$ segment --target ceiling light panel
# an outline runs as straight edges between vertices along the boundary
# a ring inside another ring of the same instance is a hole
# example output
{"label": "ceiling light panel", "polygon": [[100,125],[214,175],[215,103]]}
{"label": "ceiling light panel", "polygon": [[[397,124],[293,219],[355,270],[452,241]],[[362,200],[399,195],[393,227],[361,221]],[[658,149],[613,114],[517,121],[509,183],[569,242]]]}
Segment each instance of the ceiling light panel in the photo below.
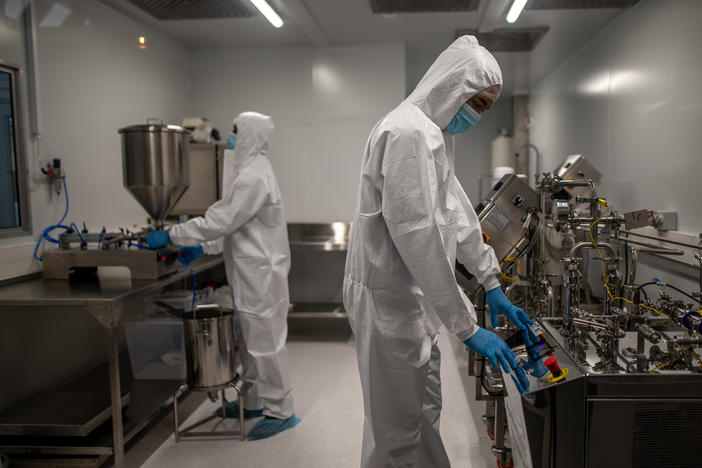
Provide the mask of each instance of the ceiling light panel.
{"label": "ceiling light panel", "polygon": [[256,15],[239,0],[128,0],[133,4],[140,8],[158,20],[174,20],[205,19],[251,17]]}
{"label": "ceiling light panel", "polygon": [[534,10],[539,9],[595,9],[618,8],[627,8],[636,4],[640,0],[531,0],[526,4],[526,9],[530,9]]}
{"label": "ceiling light panel", "polygon": [[436,12],[469,11],[476,11],[480,4],[480,0],[370,0],[371,9],[375,13],[403,13]]}

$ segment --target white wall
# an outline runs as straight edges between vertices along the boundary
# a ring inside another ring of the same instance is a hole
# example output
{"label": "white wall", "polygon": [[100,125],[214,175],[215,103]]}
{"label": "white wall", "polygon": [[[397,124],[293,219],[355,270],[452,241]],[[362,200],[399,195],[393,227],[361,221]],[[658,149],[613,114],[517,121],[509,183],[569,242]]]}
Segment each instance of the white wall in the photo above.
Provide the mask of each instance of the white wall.
{"label": "white wall", "polygon": [[[700,131],[702,127],[702,90],[698,78],[702,73],[702,57],[699,46],[702,42],[702,3],[698,0],[644,0],[618,18],[533,89],[531,101],[532,128],[531,139],[544,153],[544,168],[554,168],[567,154],[583,153],[604,175],[600,191],[620,212],[642,208],[679,211],[680,231],[702,233],[702,212],[700,208],[699,178],[702,173],[702,158],[700,154]],[[675,273],[662,271],[658,261],[654,270],[642,270],[639,279],[648,279],[657,271],[665,277]]]}
{"label": "white wall", "polygon": [[[190,52],[179,44],[126,18],[99,2],[80,0],[62,0],[61,5],[71,10],[61,26],[47,26],[46,19],[56,2],[38,1],[36,15],[38,23],[39,70],[43,132],[41,140],[41,158],[45,161],[60,156],[66,173],[71,206],[68,220],[81,224],[84,220],[90,229],[98,230],[104,225],[113,227],[145,222],[147,215],[122,186],[121,150],[118,129],[127,125],[141,123],[148,117],[160,117],[169,122],[179,123],[182,117],[191,113]],[[57,196],[38,175],[37,163],[28,144],[32,222],[35,237],[45,227],[59,220],[64,208],[63,196]],[[0,239],[0,259],[10,259],[0,270],[0,280],[38,268],[37,263],[30,260],[32,239],[24,238]],[[8,2],[4,2],[0,11],[0,58],[24,65],[20,27],[18,21],[6,16]],[[137,37],[142,34],[147,36],[148,50],[138,50]],[[29,113],[25,100],[24,113]]]}
{"label": "white wall", "polygon": [[328,48],[239,48],[194,50],[193,55],[193,114],[209,117],[225,136],[230,130],[233,117],[242,111],[253,110],[273,116],[276,130],[270,153],[270,158],[283,193],[287,221],[292,222],[314,222],[351,221],[355,205],[361,160],[366,140],[374,124],[403,100],[405,87],[404,47],[400,44],[377,44],[369,46]]}

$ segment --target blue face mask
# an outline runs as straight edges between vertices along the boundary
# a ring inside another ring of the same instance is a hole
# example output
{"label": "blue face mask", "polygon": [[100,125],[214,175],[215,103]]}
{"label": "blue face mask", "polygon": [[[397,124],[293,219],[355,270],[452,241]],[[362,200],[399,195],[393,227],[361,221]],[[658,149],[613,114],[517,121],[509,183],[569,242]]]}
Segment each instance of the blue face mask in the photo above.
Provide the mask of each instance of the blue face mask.
{"label": "blue face mask", "polygon": [[481,119],[481,115],[465,102],[454,117],[444,129],[444,130],[450,134],[458,134],[469,130],[475,126]]}
{"label": "blue face mask", "polygon": [[231,133],[227,135],[226,144],[226,149],[230,150],[234,150],[236,142],[237,138],[236,134],[232,133]]}

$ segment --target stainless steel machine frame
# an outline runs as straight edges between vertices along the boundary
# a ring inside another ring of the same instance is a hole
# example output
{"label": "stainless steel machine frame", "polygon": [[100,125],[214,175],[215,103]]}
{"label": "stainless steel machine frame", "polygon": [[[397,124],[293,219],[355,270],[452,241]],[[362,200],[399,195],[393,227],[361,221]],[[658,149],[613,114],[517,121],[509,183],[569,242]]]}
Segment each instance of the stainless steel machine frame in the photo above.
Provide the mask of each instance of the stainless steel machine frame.
{"label": "stainless steel machine frame", "polygon": [[[120,129],[122,145],[123,179],[124,186],[151,216],[156,227],[161,228],[167,216],[189,186],[190,174],[188,131],[178,126],[148,123],[144,125],[134,125]],[[129,268],[134,279],[155,279],[173,272],[178,268],[176,253],[164,248],[157,252],[146,250],[143,243],[152,226],[146,226],[135,232],[124,230],[117,232],[85,233],[72,232],[66,233],[61,237],[58,250],[45,250],[43,265],[46,279],[68,279],[72,270],[79,268],[92,268],[102,266],[124,266]]]}
{"label": "stainless steel machine frame", "polygon": [[[120,390],[121,386],[119,350],[119,327],[128,300],[150,294],[190,277],[191,273],[187,271],[178,271],[158,280],[128,280],[102,290],[87,285],[71,284],[67,281],[34,278],[0,287],[0,312],[16,310],[23,307],[56,309],[65,306],[88,312],[106,328],[106,333],[112,427],[112,443],[81,446],[74,441],[68,442],[52,439],[34,441],[30,440],[7,443],[0,436],[0,451],[12,454],[31,454],[96,456],[104,459],[113,455],[115,468],[124,468],[124,444],[131,440],[172,403],[172,394],[170,389],[164,398],[139,419],[130,421],[126,431],[123,420]],[[191,267],[197,275],[222,265],[222,257],[205,257],[193,263]],[[170,382],[151,381],[160,388]],[[179,383],[172,388],[178,388]]]}
{"label": "stainless steel machine frame", "polygon": [[[555,355],[570,372],[565,380],[555,382],[532,379],[532,390],[524,395],[510,395],[509,401],[520,400],[526,427],[521,431],[510,425],[512,440],[530,447],[532,467],[594,468],[612,466],[633,468],[699,466],[702,450],[686,443],[702,435],[702,395],[698,392],[702,382],[702,323],[696,302],[701,296],[695,292],[688,296],[694,303],[671,298],[660,284],[658,299],[645,299],[634,281],[638,252],[698,259],[702,291],[702,246],[651,236],[656,243],[634,236],[628,230],[642,225],[637,216],[622,216],[611,210],[602,196],[598,195],[596,181],[601,175],[579,154],[567,158],[555,173],[545,173],[537,182],[539,211],[542,223],[536,232],[508,230],[509,222],[519,224],[519,212],[498,218],[503,229],[495,230],[495,222],[485,222],[486,216],[479,217],[501,261],[504,257],[498,247],[528,242],[526,268],[517,281],[502,277],[509,285],[505,291],[512,300],[516,297],[525,309],[537,315],[547,333],[547,353]],[[485,421],[495,428],[495,452],[500,467],[508,463],[501,433],[503,402],[498,393],[506,391],[501,375],[491,377],[489,370],[476,381],[476,396],[487,401]],[[587,249],[597,249],[602,253],[603,275],[608,289],[601,304],[591,303],[583,252]],[[632,250],[630,274],[624,279],[619,271],[618,248],[622,246]],[[506,198],[499,183],[485,202],[477,207],[482,212]],[[555,254],[546,249],[549,232],[562,236]],[[495,330],[505,338],[513,333],[513,326],[508,324]],[[485,397],[483,393],[483,379],[495,393]],[[686,447],[671,454],[669,448],[677,444]],[[553,290],[563,284],[563,297]],[[478,289],[477,304],[483,293]],[[653,308],[658,314],[648,314]]]}

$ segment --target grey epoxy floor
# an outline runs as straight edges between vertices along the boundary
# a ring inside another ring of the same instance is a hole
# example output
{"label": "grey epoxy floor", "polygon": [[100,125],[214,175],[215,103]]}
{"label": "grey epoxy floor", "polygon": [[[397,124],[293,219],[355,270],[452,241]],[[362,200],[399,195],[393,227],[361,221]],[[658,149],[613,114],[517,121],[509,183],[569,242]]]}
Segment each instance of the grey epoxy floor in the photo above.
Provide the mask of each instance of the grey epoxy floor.
{"label": "grey epoxy floor", "polygon": [[[363,414],[361,389],[358,374],[353,340],[324,341],[292,339],[288,344],[292,379],[294,387],[296,412],[303,422],[296,427],[269,439],[252,442],[235,440],[173,442],[170,414],[129,447],[126,460],[129,467],[143,466],[148,468],[167,467],[279,467],[299,468],[358,467],[360,460]],[[440,340],[442,356],[443,408],[441,426],[442,437],[453,467],[470,468],[491,468],[495,466],[495,460],[490,451],[491,444],[482,425],[483,403],[473,401],[473,381],[467,374],[467,362],[464,347],[444,331]],[[215,406],[200,394],[195,394],[186,400],[183,406],[183,414],[192,413],[184,424],[196,421],[211,412]],[[254,420],[247,423],[248,429],[254,424]]]}

